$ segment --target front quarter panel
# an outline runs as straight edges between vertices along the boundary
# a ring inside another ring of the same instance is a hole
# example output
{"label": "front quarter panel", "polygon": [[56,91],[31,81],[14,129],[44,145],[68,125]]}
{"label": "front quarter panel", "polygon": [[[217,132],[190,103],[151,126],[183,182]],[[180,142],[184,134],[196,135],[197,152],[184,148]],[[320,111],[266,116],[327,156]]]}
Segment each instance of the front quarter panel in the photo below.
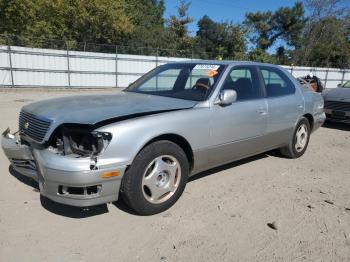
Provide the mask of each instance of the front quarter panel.
{"label": "front quarter panel", "polygon": [[[143,117],[136,118],[107,125],[98,129],[98,130],[112,133],[113,137],[107,148],[101,155],[98,160],[100,164],[107,165],[112,165],[116,163],[124,165],[130,165],[137,154],[149,141],[159,136],[167,134],[173,134],[178,135],[186,139],[190,144],[194,154],[210,144],[209,133],[209,108],[201,107],[164,113]],[[207,159],[201,159],[201,161],[195,161],[195,163],[205,163]]]}

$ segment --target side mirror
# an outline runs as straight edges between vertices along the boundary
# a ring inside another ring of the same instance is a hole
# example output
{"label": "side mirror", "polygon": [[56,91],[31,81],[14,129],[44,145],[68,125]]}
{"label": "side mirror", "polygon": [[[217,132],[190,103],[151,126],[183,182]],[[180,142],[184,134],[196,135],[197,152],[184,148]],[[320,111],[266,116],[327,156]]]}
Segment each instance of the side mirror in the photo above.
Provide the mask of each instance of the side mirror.
{"label": "side mirror", "polygon": [[226,106],[230,105],[236,101],[237,99],[237,93],[236,91],[231,89],[232,90],[223,90],[221,91],[217,100],[215,104],[221,105],[222,106]]}
{"label": "side mirror", "polygon": [[338,87],[342,87],[342,84],[340,83],[336,86]]}

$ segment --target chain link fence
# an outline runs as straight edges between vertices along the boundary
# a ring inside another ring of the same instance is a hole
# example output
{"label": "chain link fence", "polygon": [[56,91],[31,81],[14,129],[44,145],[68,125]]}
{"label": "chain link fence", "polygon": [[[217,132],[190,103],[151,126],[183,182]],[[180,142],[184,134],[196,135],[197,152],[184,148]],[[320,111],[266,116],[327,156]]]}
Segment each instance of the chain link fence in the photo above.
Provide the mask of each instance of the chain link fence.
{"label": "chain link fence", "polygon": [[44,49],[53,49],[74,51],[83,52],[92,52],[113,54],[117,52],[119,54],[139,55],[148,56],[153,56],[176,57],[181,58],[206,59],[215,58],[219,54],[206,52],[194,49],[182,49],[184,50],[175,49],[157,48],[145,46],[131,46],[108,44],[103,44],[65,40],[59,39],[39,38],[35,37],[31,38],[12,35],[0,35],[0,45],[37,48]]}
{"label": "chain link fence", "polygon": [[[125,87],[145,73],[160,65],[170,62],[197,59],[204,59],[212,57],[212,54],[200,52],[193,50],[179,50],[144,47],[122,46],[101,44],[81,43],[52,39],[36,39],[35,43],[30,39],[25,39],[13,36],[0,36],[0,87],[66,87],[70,88]],[[311,72],[320,78],[326,88],[333,88],[350,79],[350,71],[343,69],[284,66],[296,77],[305,76]],[[30,42],[32,47],[27,47]]]}

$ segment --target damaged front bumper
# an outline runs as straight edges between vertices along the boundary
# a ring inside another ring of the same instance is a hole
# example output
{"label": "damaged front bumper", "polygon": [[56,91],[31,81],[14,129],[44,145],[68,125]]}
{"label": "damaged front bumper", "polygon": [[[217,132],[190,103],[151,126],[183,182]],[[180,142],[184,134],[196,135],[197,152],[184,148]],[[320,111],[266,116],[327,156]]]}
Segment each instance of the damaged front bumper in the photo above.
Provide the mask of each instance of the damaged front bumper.
{"label": "damaged front bumper", "polygon": [[86,206],[92,206],[115,201],[118,199],[119,191],[121,180],[127,165],[107,164],[99,166],[98,162],[91,171],[91,159],[88,157],[80,158],[58,155],[48,149],[36,149],[21,143],[18,138],[5,131],[3,134],[1,144],[4,152],[14,169],[21,174],[31,178],[35,180],[39,183],[40,193],[44,196],[56,202],[69,205],[85,207]]}
{"label": "damaged front bumper", "polygon": [[339,122],[343,123],[350,124],[350,111],[335,110],[333,109],[325,108],[325,112],[326,114],[327,120],[334,122]]}

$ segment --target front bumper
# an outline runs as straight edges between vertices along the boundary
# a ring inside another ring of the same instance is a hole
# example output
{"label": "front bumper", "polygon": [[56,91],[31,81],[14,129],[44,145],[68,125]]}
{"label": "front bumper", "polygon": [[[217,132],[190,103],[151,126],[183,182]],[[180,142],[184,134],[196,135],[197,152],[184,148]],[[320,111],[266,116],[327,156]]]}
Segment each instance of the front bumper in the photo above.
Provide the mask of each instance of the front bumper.
{"label": "front bumper", "polygon": [[327,120],[335,122],[339,122],[346,123],[350,124],[350,111],[343,111],[335,110],[327,108],[325,108],[325,112],[326,114]]}
{"label": "front bumper", "polygon": [[[115,201],[118,199],[119,191],[121,180],[126,168],[126,165],[108,164],[110,165],[98,166],[98,160],[97,165],[98,169],[94,170],[90,170],[91,158],[76,158],[58,155],[46,149],[41,150],[32,148],[26,145],[21,144],[18,140],[11,135],[4,135],[1,142],[3,150],[10,161],[14,169],[21,174],[34,179],[39,183],[40,193],[44,196],[56,202],[69,205],[85,207],[86,206],[92,206]],[[106,178],[102,178],[103,175],[110,172],[114,172],[117,176]]]}

